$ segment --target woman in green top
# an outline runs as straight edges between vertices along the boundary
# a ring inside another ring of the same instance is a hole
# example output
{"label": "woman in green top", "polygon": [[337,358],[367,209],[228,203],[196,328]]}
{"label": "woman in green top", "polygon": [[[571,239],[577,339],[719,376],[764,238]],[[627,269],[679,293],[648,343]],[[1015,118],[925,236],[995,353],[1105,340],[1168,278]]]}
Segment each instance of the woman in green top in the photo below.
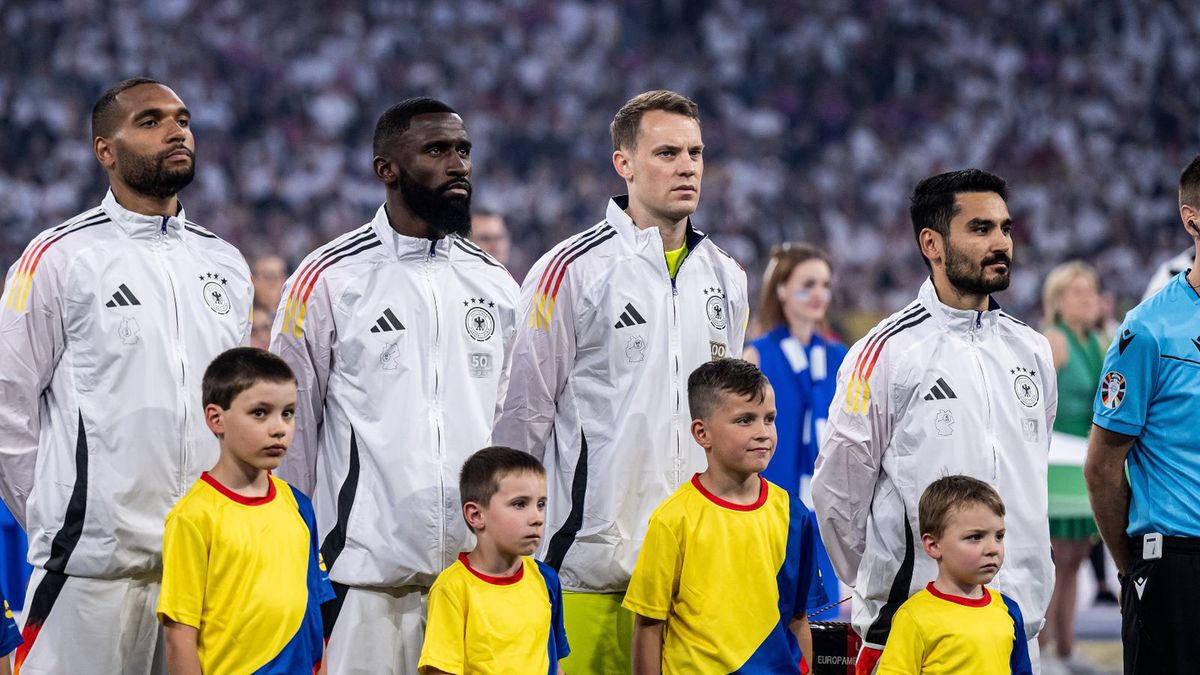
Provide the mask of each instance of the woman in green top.
{"label": "woman in green top", "polygon": [[[1050,344],[1058,381],[1058,405],[1054,431],[1086,438],[1092,425],[1092,405],[1100,377],[1106,345],[1096,328],[1101,310],[1097,276],[1091,267],[1079,261],[1071,261],[1058,266],[1049,273],[1043,287],[1044,333]],[[1049,504],[1050,530],[1056,574],[1056,581],[1040,640],[1044,652],[1048,642],[1054,641],[1058,658],[1069,662],[1073,644],[1078,569],[1090,550],[1092,537],[1097,533],[1089,502],[1081,466],[1051,465],[1049,469]]]}

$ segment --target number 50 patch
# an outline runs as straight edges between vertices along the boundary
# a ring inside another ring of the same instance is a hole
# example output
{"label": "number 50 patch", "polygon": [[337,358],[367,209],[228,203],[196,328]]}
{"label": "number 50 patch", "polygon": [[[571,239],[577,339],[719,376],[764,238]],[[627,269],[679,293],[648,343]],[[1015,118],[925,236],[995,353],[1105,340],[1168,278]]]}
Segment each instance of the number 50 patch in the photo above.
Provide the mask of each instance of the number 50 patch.
{"label": "number 50 patch", "polygon": [[491,376],[493,371],[493,358],[491,354],[487,353],[470,353],[468,356],[469,375],[473,378],[486,378]]}

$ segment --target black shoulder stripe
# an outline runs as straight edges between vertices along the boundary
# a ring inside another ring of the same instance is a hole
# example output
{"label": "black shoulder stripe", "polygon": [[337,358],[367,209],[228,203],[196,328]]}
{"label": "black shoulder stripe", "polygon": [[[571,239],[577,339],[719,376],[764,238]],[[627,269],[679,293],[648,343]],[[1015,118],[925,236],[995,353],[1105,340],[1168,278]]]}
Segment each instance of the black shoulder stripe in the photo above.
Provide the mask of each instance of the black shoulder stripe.
{"label": "black shoulder stripe", "polygon": [[200,235],[200,237],[204,237],[210,239],[221,239],[215,234],[213,234],[206,229],[189,220],[185,220],[184,223],[184,229],[189,232]]}
{"label": "black shoulder stripe", "polygon": [[101,207],[96,207],[80,214],[51,229],[51,232],[58,232],[79,224],[92,221],[99,217],[103,217],[104,222],[110,220]]}
{"label": "black shoulder stripe", "polygon": [[366,242],[373,238],[378,241],[373,230],[369,228],[359,233],[351,233],[326,245],[324,250],[319,249],[310,265],[318,265],[330,257]]}
{"label": "black shoulder stripe", "polygon": [[503,269],[503,266],[481,250],[477,251],[467,247],[464,241],[456,238],[453,243],[454,243],[455,247],[470,255],[479,259],[485,263],[492,266]]}
{"label": "black shoulder stripe", "polygon": [[1020,325],[1029,328],[1028,324],[1025,323],[1006,313],[1002,311],[1000,315]]}

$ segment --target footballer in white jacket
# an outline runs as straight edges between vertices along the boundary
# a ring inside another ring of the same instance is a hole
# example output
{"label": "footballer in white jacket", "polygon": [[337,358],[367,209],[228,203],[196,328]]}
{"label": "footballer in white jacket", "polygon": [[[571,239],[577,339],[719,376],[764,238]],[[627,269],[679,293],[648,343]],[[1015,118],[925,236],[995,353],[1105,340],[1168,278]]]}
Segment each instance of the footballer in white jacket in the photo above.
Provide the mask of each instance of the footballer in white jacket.
{"label": "footballer in white jacket", "polygon": [[1038,332],[1002,311],[990,294],[1007,288],[1012,260],[1011,222],[1005,202],[1006,186],[1001,178],[973,169],[938,175],[919,184],[913,195],[912,216],[921,251],[932,270],[914,302],[881,323],[853,346],[842,365],[813,480],[813,498],[823,540],[841,580],[854,588],[853,625],[865,642],[858,672],[867,672],[886,642],[892,617],[902,603],[937,576],[936,562],[923,553],[917,506],[924,489],[938,477],[962,473],[988,482],[999,491],[1007,508],[1004,564],[991,584],[1019,602],[1029,640],[1041,629],[1053,586],[1047,508],[1047,458],[1057,401],[1056,375],[1048,343]]}
{"label": "footballer in white jacket", "polygon": [[487,443],[514,325],[518,285],[501,265],[462,236],[469,229],[470,141],[461,118],[445,104],[429,99],[411,99],[391,107],[379,120],[375,136],[375,172],[387,186],[387,200],[370,222],[309,254],[286,285],[274,327],[271,349],[291,365],[299,380],[294,442],[278,473],[314,499],[322,554],[338,597],[324,607],[329,673],[415,673],[423,639],[425,600],[435,577],[473,544],[460,506],[459,473],[466,458]]}
{"label": "footballer in white jacket", "polygon": [[21,673],[162,673],[162,638],[155,612],[158,595],[164,522],[169,509],[218,458],[217,441],[204,425],[200,382],[206,366],[222,351],[248,342],[252,293],[248,266],[235,248],[188,219],[175,196],[194,175],[189,111],[168,87],[140,78],[119,83],[99,98],[93,117],[96,156],[107,171],[112,189],[98,206],[38,235],[8,272],[0,314],[0,494],[29,533],[29,561],[35,565],[16,663]]}
{"label": "footballer in white jacket", "polygon": [[[708,360],[741,355],[748,308],[745,273],[733,259],[692,226],[688,217],[695,210],[703,164],[695,104],[674,92],[648,92],[627,103],[614,122],[615,162],[631,193],[609,201],[604,221],[554,247],[534,265],[522,288],[521,319],[511,359],[511,379],[493,434],[494,442],[530,452],[543,459],[548,473],[546,535],[539,556],[559,572],[564,591],[564,614],[572,652],[562,665],[570,672],[616,673],[629,671],[633,616],[618,610],[654,509],[684,482],[706,467],[704,451],[691,437],[686,385],[690,372]],[[621,122],[637,136],[636,146],[621,141]],[[670,228],[656,224],[655,216],[668,219]]]}

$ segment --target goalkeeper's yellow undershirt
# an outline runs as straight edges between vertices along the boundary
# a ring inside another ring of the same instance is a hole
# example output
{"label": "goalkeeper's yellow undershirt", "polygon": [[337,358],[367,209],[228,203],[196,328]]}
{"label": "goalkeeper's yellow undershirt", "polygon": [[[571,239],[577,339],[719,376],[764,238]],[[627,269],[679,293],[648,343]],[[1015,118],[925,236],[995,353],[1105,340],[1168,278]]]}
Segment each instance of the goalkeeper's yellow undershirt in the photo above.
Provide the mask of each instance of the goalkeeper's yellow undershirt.
{"label": "goalkeeper's yellow undershirt", "polygon": [[683,260],[686,256],[688,251],[686,243],[681,248],[671,251],[665,251],[665,255],[666,261],[671,278],[674,279]]}

